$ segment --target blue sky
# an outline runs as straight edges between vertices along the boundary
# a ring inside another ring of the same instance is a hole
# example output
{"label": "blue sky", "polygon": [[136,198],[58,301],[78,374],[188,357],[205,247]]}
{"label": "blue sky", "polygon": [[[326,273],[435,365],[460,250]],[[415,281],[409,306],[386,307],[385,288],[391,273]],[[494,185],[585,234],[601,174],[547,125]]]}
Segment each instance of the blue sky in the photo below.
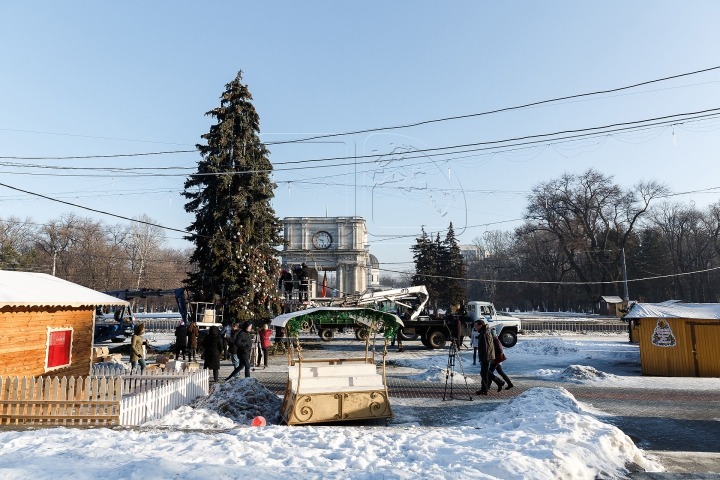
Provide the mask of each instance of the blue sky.
{"label": "blue sky", "polygon": [[[256,102],[264,141],[285,140],[300,134],[340,132],[470,113],[613,87],[720,65],[717,49],[720,2],[618,2],[516,2],[511,5],[462,1],[446,6],[433,2],[294,3],[186,2],[67,2],[0,2],[0,156],[102,155],[192,148],[211,123],[204,113],[217,105],[222,88],[241,68]],[[375,163],[358,165],[356,204],[354,167],[350,166],[277,172],[276,211],[281,216],[362,215],[368,219],[371,250],[383,262],[410,261],[409,240],[388,240],[383,235],[417,233],[423,224],[429,231],[443,229],[451,219],[467,244],[486,229],[461,227],[520,218],[526,194],[537,182],[593,167],[613,176],[626,187],[651,178],[665,183],[676,192],[720,186],[717,123],[695,128],[676,127],[676,147],[669,128],[644,137],[614,138],[576,150],[550,147],[527,152],[430,162],[399,170]],[[720,107],[720,70],[599,98],[389,132],[333,138],[324,143],[270,146],[273,162],[430,148],[587,127]],[[182,176],[129,178],[114,177],[30,176],[26,168],[2,167],[0,182],[126,216],[148,215],[167,226],[183,229],[191,220],[182,207]],[[0,216],[16,215],[42,221],[75,209],[0,189]],[[120,167],[193,166],[199,156],[194,153],[153,157],[27,162],[48,165]],[[701,206],[720,199],[720,191],[675,197]],[[167,233],[174,246],[185,246],[178,233]],[[408,193],[397,188],[428,186],[429,190]],[[486,228],[513,228],[517,222]]]}

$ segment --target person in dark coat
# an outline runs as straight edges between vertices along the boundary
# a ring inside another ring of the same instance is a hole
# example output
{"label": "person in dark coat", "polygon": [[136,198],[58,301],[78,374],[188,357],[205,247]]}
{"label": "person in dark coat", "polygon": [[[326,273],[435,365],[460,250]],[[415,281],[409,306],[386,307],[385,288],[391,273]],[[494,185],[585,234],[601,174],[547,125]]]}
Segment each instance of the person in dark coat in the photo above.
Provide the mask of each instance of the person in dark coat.
{"label": "person in dark coat", "polygon": [[239,365],[239,360],[237,354],[237,347],[235,343],[238,334],[240,333],[239,326],[237,323],[233,323],[231,337],[228,346],[228,350],[230,354],[231,360],[234,368],[237,368]]}
{"label": "person in dark coat", "polygon": [[[490,366],[489,375],[494,376],[493,381],[497,384],[499,393],[501,391],[503,386],[507,385],[505,390],[511,389],[514,385],[503,370],[502,363],[504,360],[504,350],[501,342],[494,327],[491,331],[493,339],[495,353],[495,357]],[[496,370],[504,380],[500,380],[493,374]]]}
{"label": "person in dark coat", "polygon": [[218,382],[221,356],[223,348],[223,345],[219,330],[216,326],[211,326],[208,334],[204,339],[202,344],[204,351],[204,356],[205,360],[204,365],[204,369],[212,369],[213,373],[214,381]]}
{"label": "person in dark coat", "polygon": [[475,322],[474,327],[478,333],[478,360],[481,365],[481,389],[475,393],[481,395],[488,395],[488,390],[491,379],[490,374],[490,363],[495,357],[494,344],[486,319],[480,319]]}
{"label": "person in dark coat", "polygon": [[237,349],[237,353],[239,364],[226,380],[229,380],[239,373],[243,367],[245,370],[245,378],[250,377],[250,371],[251,367],[250,363],[250,359],[252,348],[252,340],[249,332],[252,327],[252,323],[246,320],[242,325],[235,339],[235,345]]}
{"label": "person in dark coat", "polygon": [[198,343],[199,329],[196,323],[192,322],[188,328],[188,361],[196,361],[197,359],[196,352],[198,347]]}
{"label": "person in dark coat", "polygon": [[298,277],[300,281],[299,287],[300,295],[300,299],[305,301],[309,300],[309,285],[311,274],[311,270],[306,263],[303,263],[298,271]]}
{"label": "person in dark coat", "polygon": [[175,355],[176,359],[180,359],[180,353],[182,350],[182,359],[185,360],[187,345],[188,330],[184,322],[181,322],[179,326],[175,330]]}

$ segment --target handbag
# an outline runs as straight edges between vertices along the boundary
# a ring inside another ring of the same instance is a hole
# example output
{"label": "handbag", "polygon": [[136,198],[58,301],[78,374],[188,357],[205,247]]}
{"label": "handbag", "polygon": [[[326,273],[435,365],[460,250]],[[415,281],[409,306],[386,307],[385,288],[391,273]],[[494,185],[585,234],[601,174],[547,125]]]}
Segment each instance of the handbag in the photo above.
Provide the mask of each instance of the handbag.
{"label": "handbag", "polygon": [[499,361],[496,363],[501,363],[507,359],[506,355],[503,353],[501,353],[499,357]]}

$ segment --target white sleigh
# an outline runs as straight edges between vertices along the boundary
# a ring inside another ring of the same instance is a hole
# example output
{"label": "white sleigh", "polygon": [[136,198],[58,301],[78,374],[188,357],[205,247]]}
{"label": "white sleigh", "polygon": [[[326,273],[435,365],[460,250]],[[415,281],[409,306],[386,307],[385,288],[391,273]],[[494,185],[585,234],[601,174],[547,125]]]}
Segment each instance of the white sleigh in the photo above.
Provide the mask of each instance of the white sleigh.
{"label": "white sleigh", "polygon": [[[272,325],[287,328],[291,345],[288,350],[288,379],[280,414],[285,423],[291,425],[342,421],[391,418],[392,412],[389,401],[385,370],[385,359],[387,352],[387,337],[384,341],[381,365],[375,364],[375,348],[378,326],[381,321],[387,328],[396,329],[403,324],[395,315],[368,309],[335,307],[331,310],[315,309],[311,312],[300,311],[282,315],[273,320]],[[366,340],[365,356],[357,358],[304,359],[297,335],[300,325],[316,312],[327,315],[328,311],[349,314],[355,317],[357,322],[365,324],[371,331]],[[296,347],[292,346],[294,338]]]}

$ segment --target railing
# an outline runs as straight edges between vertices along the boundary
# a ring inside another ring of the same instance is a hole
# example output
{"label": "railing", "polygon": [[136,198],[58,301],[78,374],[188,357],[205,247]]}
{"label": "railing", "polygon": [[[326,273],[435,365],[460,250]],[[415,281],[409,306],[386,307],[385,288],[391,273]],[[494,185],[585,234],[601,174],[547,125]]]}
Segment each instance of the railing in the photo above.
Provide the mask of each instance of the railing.
{"label": "railing", "polygon": [[182,319],[178,318],[158,319],[144,319],[142,320],[138,319],[138,322],[143,322],[146,326],[146,331],[150,332],[159,333],[174,333],[177,326],[178,327]]}
{"label": "railing", "polygon": [[175,372],[139,375],[125,374],[119,369],[105,369],[110,377],[53,377],[39,378],[0,377],[0,424],[40,424],[46,426],[77,425],[139,425],[147,421],[156,419],[176,408],[209,393],[209,369],[186,373]]}
{"label": "railing", "polygon": [[566,320],[522,320],[521,324],[523,331],[536,333],[547,332],[566,332],[586,334],[619,334],[628,332],[628,323],[620,321],[596,321],[588,320],[578,321]]}
{"label": "railing", "polygon": [[[140,425],[146,422],[160,418],[180,406],[188,404],[200,396],[206,396],[209,392],[209,370],[204,369],[176,379],[166,385],[156,388],[122,399],[120,411],[120,425]],[[155,376],[155,378],[162,378],[162,376]]]}

